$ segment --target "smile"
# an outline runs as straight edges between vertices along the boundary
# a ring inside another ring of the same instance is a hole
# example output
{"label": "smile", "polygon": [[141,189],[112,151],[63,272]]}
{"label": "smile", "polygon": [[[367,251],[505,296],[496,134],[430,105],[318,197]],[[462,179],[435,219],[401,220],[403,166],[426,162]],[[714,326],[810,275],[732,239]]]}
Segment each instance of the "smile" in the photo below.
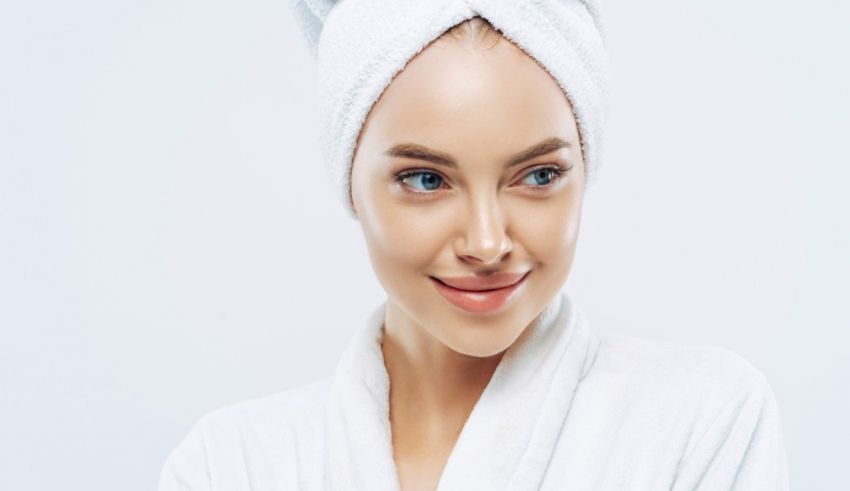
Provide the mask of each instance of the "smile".
{"label": "smile", "polygon": [[450,286],[436,278],[429,277],[439,293],[452,304],[468,312],[478,314],[490,313],[500,309],[518,295],[525,284],[530,271],[513,284],[499,288],[480,290],[464,290]]}

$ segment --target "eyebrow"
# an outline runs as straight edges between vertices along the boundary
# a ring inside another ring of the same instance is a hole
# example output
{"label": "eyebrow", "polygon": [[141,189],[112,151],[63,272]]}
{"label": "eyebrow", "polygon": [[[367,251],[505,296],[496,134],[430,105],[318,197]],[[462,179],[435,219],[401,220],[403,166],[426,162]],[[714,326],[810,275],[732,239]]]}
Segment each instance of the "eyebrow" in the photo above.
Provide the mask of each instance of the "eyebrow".
{"label": "eyebrow", "polygon": [[[403,143],[395,145],[386,151],[385,155],[396,157],[401,157],[431,162],[435,164],[457,169],[457,162],[448,154],[430,149],[422,145],[413,143]],[[516,154],[505,161],[505,169],[562,148],[567,148],[571,146],[569,142],[557,137],[550,137]]]}

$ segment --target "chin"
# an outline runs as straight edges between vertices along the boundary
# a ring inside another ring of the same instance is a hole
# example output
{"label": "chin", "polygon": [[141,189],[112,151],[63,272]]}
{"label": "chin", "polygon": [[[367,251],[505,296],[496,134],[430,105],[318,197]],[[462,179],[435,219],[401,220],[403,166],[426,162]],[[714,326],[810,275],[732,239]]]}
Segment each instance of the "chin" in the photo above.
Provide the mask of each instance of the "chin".
{"label": "chin", "polygon": [[499,349],[493,349],[489,347],[485,348],[481,347],[473,347],[473,349],[463,350],[464,351],[457,350],[457,352],[470,357],[481,358],[489,358],[497,355],[501,353],[511,346],[509,345]]}
{"label": "chin", "polygon": [[495,356],[509,348],[522,332],[523,328],[511,329],[494,328],[491,324],[483,329],[468,328],[456,333],[449,338],[443,341],[449,348],[458,353],[472,357],[485,358]]}

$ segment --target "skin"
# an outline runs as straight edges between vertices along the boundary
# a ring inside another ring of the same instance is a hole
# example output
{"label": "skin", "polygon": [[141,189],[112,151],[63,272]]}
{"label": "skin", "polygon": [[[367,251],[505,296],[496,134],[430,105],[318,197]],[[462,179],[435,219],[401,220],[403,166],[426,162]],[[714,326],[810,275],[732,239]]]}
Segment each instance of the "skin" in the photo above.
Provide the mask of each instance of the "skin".
{"label": "skin", "polygon": [[[393,80],[370,111],[359,137],[353,161],[351,197],[377,277],[387,294],[382,350],[390,381],[390,413],[394,459],[402,489],[435,489],[459,433],[505,352],[560,291],[570,272],[579,231],[584,189],[584,165],[577,126],[567,97],[546,70],[504,37],[489,50],[473,42],[437,40],[415,56]],[[438,293],[428,276],[468,276],[496,271],[528,272],[525,289],[496,313],[472,314],[453,306]],[[389,156],[386,150],[401,143],[415,143],[452,157],[457,168],[450,168],[412,156]],[[530,147],[556,136],[566,145],[506,169],[505,162]],[[413,170],[426,172],[397,180],[398,173]],[[559,177],[543,169],[556,166],[566,169]]]}

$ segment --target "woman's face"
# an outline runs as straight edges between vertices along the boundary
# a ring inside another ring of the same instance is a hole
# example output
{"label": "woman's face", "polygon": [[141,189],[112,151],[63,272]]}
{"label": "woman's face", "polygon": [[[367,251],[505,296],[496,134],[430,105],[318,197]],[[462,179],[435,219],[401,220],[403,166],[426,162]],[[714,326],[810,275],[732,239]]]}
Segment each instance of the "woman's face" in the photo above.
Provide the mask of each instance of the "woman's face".
{"label": "woman's face", "polygon": [[[352,169],[352,201],[363,231],[373,268],[388,296],[386,317],[426,342],[438,341],[457,352],[476,357],[493,356],[508,348],[560,290],[570,272],[580,225],[584,183],[584,168],[576,123],[568,99],[546,71],[512,43],[502,40],[492,49],[440,39],[419,53],[394,79],[371,110],[359,137]],[[493,297],[453,292],[467,300],[461,307],[442,294],[434,278],[489,276],[493,272],[528,273],[506,302],[492,306]]]}

